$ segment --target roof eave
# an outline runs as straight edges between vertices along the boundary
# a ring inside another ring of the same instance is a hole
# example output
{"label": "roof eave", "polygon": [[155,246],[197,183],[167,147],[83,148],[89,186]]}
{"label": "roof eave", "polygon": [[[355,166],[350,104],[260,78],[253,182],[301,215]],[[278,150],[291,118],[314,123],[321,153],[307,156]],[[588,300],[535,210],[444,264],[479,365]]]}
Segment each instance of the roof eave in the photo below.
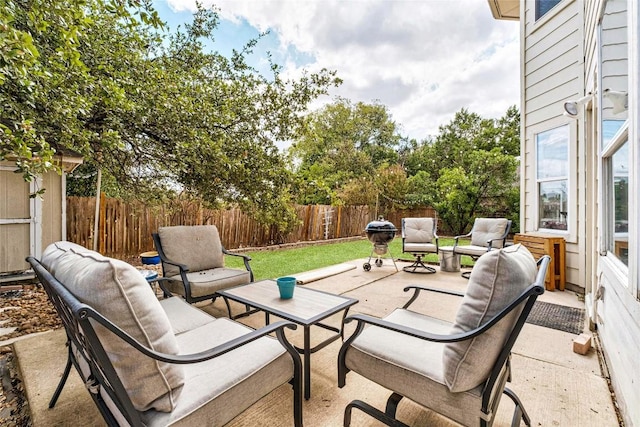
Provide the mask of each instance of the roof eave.
{"label": "roof eave", "polygon": [[487,0],[491,9],[492,14],[495,19],[506,20],[519,21],[520,15],[520,0]]}

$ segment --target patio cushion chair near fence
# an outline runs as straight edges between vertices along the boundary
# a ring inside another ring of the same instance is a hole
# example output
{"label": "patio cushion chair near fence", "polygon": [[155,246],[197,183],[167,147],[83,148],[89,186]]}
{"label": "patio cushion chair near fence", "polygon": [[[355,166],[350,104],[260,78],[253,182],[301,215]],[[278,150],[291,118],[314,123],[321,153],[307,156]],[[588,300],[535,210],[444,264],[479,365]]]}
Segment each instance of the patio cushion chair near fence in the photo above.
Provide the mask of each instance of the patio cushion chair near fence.
{"label": "patio cushion chair near fence", "polygon": [[436,222],[435,218],[403,218],[401,227],[402,237],[402,247],[403,253],[410,253],[415,257],[415,261],[411,265],[403,267],[404,271],[412,273],[435,273],[436,271],[433,267],[427,266],[424,262],[422,258],[430,253],[438,254],[438,237],[436,233]]}
{"label": "patio cushion chair near fence", "polygon": [[158,300],[148,283],[136,268],[120,260],[108,258],[70,242],[56,242],[44,251],[41,262],[32,257],[27,258],[61,318],[67,336],[68,356],[67,366],[48,406],[54,407],[68,377],[71,366],[75,367],[108,426],[220,426],[226,424],[254,403],[288,382],[293,385],[293,425],[302,427],[302,364],[298,353],[285,337],[284,328],[296,329],[296,325],[285,320],[254,330],[228,318],[214,318],[176,296]]}
{"label": "patio cushion chair near fence", "polygon": [[[500,249],[506,245],[506,239],[510,231],[512,221],[504,218],[476,218],[473,226],[470,232],[465,235],[456,236],[453,248],[453,255],[468,255],[475,261],[484,254],[495,249]],[[467,245],[460,245],[460,239],[470,237],[472,241]],[[471,272],[463,272],[462,276],[468,279]]]}
{"label": "patio cushion chair near fence", "polygon": [[[353,408],[359,409],[389,426],[405,426],[396,417],[398,403],[405,397],[422,406],[465,426],[492,426],[502,394],[508,395],[515,404],[512,425],[519,426],[522,418],[528,426],[532,423],[518,396],[504,385],[511,379],[510,352],[538,296],[544,293],[544,280],[550,257],[545,256],[536,262],[526,247],[518,244],[500,250],[492,251],[481,257],[472,271],[466,293],[415,286],[406,286],[405,291],[413,290],[413,295],[404,307],[396,310],[383,319],[360,314],[347,317],[346,322],[357,321],[355,333],[345,341],[338,355],[338,386],[344,388],[347,372],[353,371],[392,391],[384,412],[360,400],[354,400],[345,408],[344,425],[349,427]],[[455,319],[452,323],[409,310],[409,306],[416,300],[422,290],[462,297]]]}
{"label": "patio cushion chair near fence", "polygon": [[[157,233],[152,234],[155,246],[161,259],[163,276],[160,280],[166,296],[167,292],[181,295],[189,304],[209,299],[215,300],[217,291],[236,286],[247,284],[254,281],[253,273],[249,263],[251,259],[248,255],[232,253],[225,249],[221,242],[217,227],[213,225],[200,225],[196,226],[180,226],[160,227]],[[225,255],[240,257],[244,260],[245,269],[225,268],[224,259]],[[229,318],[237,318],[253,312],[248,310],[234,317],[228,304]]]}

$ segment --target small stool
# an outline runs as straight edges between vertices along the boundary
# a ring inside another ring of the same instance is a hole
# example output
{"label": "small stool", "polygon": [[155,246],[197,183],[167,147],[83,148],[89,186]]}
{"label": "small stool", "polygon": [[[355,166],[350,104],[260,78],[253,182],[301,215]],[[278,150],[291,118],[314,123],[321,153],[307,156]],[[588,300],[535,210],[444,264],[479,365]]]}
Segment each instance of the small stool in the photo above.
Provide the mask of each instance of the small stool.
{"label": "small stool", "polygon": [[460,259],[461,255],[453,253],[453,246],[443,246],[439,248],[439,252],[440,270],[447,272],[459,272],[461,264]]}

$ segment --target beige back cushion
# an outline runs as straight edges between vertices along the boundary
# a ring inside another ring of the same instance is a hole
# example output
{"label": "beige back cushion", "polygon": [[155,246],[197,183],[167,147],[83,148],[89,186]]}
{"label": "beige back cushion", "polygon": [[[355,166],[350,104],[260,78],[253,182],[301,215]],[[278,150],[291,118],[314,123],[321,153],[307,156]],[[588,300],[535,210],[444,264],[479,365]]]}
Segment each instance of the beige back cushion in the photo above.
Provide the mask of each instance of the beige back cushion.
{"label": "beige back cushion", "polygon": [[[471,244],[472,245],[488,247],[488,241],[502,237],[505,233],[508,225],[508,220],[503,218],[477,218],[474,223]],[[503,240],[493,241],[491,246],[494,248],[501,248],[503,245]]]}
{"label": "beige back cushion", "polygon": [[[519,244],[498,250],[488,252],[479,258],[472,270],[467,289],[457,313],[451,334],[470,331],[483,325],[516,298],[535,281],[537,270],[536,262],[526,247]],[[495,362],[521,310],[516,309],[483,334],[470,340],[445,345],[443,355],[445,381],[451,392],[459,392],[472,389],[486,381]]]}
{"label": "beige back cushion", "polygon": [[403,218],[404,229],[403,230],[405,242],[410,243],[431,243],[434,238],[434,218]]}
{"label": "beige back cushion", "polygon": [[[168,318],[149,285],[136,268],[122,261],[109,258],[70,242],[57,242],[48,246],[42,255],[42,264],[80,301],[90,306],[148,348],[168,354],[178,354],[179,349]],[[96,332],[135,408],[142,411],[152,408],[170,413],[174,408],[176,399],[184,382],[182,365],[161,363],[144,355],[100,325],[95,323]]]}
{"label": "beige back cushion", "polygon": [[[182,226],[160,227],[158,233],[164,253],[169,260],[186,265],[191,272],[206,270],[215,268],[224,267],[224,256],[218,230],[214,225],[202,225],[198,226]],[[164,268],[165,276],[170,277],[179,274],[179,268],[165,263]]]}

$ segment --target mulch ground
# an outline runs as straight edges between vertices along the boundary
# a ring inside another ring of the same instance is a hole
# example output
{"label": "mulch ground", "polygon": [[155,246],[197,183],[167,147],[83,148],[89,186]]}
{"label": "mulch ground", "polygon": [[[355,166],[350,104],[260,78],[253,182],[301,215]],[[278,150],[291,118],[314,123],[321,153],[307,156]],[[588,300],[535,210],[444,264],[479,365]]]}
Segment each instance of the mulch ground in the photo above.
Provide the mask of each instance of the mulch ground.
{"label": "mulch ground", "polygon": [[[62,326],[58,317],[44,290],[33,285],[28,285],[18,289],[14,289],[0,292],[0,319],[4,328],[15,327],[16,330],[0,337],[2,341],[26,335],[56,329]],[[31,426],[28,405],[13,354],[13,347],[9,345],[0,346],[0,426]]]}

